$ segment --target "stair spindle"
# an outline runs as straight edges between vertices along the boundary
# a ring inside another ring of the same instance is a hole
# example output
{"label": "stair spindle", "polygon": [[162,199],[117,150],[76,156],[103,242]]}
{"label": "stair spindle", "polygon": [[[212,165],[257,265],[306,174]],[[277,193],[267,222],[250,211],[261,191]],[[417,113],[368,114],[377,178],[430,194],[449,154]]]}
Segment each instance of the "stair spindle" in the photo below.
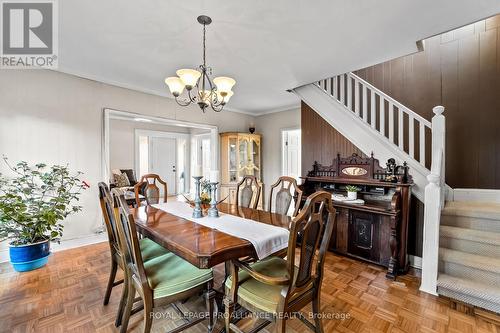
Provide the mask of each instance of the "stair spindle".
{"label": "stair spindle", "polygon": [[398,145],[400,149],[404,150],[404,137],[403,133],[404,129],[404,122],[403,124],[404,118],[403,109],[401,108],[399,108],[398,121]]}
{"label": "stair spindle", "polygon": [[423,123],[421,121],[419,124],[419,137],[420,149],[419,156],[420,154],[419,163],[425,167],[426,162],[425,151],[425,127]]}
{"label": "stair spindle", "polygon": [[394,108],[389,110],[389,138],[390,142],[394,144]]}
{"label": "stair spindle", "polygon": [[348,111],[352,111],[352,81],[350,76],[348,74],[346,78],[347,82],[347,108],[350,110]]}
{"label": "stair spindle", "polygon": [[341,104],[345,106],[345,74],[344,74],[340,76],[340,100]]}
{"label": "stair spindle", "polygon": [[338,76],[335,76],[333,79],[333,94],[332,94],[335,99],[336,100],[338,101],[339,94],[338,93]]}
{"label": "stair spindle", "polygon": [[409,125],[408,130],[409,128],[408,140],[409,154],[414,160],[415,156],[415,152],[414,129],[414,117],[410,115],[409,116]]}
{"label": "stair spindle", "polygon": [[372,88],[371,93],[371,113],[370,117],[371,127],[375,129],[376,129],[376,97],[375,92]]}
{"label": "stair spindle", "polygon": [[355,113],[359,118],[360,114],[359,95],[359,81],[356,79],[354,79],[355,95]]}

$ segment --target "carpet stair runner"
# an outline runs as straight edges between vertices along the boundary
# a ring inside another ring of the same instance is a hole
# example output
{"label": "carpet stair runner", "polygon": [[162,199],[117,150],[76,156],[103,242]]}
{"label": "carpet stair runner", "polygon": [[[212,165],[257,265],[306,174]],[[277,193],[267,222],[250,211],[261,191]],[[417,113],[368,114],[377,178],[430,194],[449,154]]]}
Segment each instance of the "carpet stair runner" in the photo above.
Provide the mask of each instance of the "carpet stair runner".
{"label": "carpet stair runner", "polygon": [[488,310],[500,313],[500,203],[448,202],[442,212],[440,231],[438,294]]}

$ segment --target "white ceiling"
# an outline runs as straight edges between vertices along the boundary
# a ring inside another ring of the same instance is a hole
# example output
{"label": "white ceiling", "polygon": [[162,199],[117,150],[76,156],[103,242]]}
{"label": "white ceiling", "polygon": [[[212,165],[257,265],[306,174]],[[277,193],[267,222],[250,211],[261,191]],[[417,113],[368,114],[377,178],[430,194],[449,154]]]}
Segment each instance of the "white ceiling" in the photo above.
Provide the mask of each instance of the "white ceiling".
{"label": "white ceiling", "polygon": [[177,68],[193,68],[201,64],[201,46],[202,28],[195,20],[199,14],[212,16],[213,23],[207,27],[207,63],[213,67],[214,76],[226,75],[236,79],[235,93],[227,108],[258,114],[299,104],[297,98],[285,90],[327,77],[368,66],[416,51],[416,41],[500,13],[500,0],[303,0],[188,0],[102,0],[98,1],[78,0],[59,1],[60,32],[59,70],[91,79],[164,96],[170,96],[163,78],[174,75]]}

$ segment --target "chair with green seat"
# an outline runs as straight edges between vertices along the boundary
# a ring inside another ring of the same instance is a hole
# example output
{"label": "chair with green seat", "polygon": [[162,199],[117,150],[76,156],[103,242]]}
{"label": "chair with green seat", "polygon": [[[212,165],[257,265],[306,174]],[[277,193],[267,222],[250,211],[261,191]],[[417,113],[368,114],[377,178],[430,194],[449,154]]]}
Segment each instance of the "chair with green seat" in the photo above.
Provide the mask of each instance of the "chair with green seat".
{"label": "chair with green seat", "polygon": [[[176,255],[171,253],[144,262],[143,258],[133,216],[129,213],[127,204],[123,195],[119,197],[119,216],[118,231],[120,238],[120,244],[126,263],[126,273],[128,284],[128,294],[121,332],[126,332],[129,319],[132,312],[135,294],[138,293],[144,307],[144,327],[143,332],[150,332],[155,308],[184,300],[190,297],[195,296],[202,292],[205,294],[208,317],[208,331],[211,332],[214,324],[214,308],[215,292],[213,288],[213,273],[211,269],[200,269]],[[185,323],[171,332],[180,332],[204,320],[203,315],[199,318]]]}
{"label": "chair with green seat", "polygon": [[[230,266],[231,276],[226,280],[225,315],[226,332],[241,332],[237,326],[231,322],[236,303],[253,312],[264,316],[267,320],[251,331],[255,332],[263,328],[269,323],[274,321],[276,325],[275,332],[285,332],[287,319],[295,315],[315,332],[323,332],[320,316],[320,295],[325,257],[335,221],[335,210],[332,205],[331,194],[322,190],[309,196],[302,210],[291,222],[287,260],[280,257],[269,257],[251,264],[237,260],[233,260]],[[305,318],[299,311],[308,304],[312,304],[314,325]],[[297,241],[300,234],[301,244]],[[298,258],[298,267],[294,264]],[[296,252],[297,247],[301,250]]]}
{"label": "chair with green seat", "polygon": [[[116,286],[124,282],[124,280],[115,281],[118,267],[120,267],[123,271],[124,263],[118,241],[118,237],[116,221],[117,204],[109,190],[108,186],[103,182],[98,183],[100,204],[107,232],[109,245],[111,256],[111,269],[103,303],[104,305],[108,304],[112,289]],[[140,240],[140,247],[145,261],[169,252],[166,249],[149,239],[145,238]],[[122,295],[115,323],[117,327],[120,325],[125,304],[127,287],[122,290]]]}

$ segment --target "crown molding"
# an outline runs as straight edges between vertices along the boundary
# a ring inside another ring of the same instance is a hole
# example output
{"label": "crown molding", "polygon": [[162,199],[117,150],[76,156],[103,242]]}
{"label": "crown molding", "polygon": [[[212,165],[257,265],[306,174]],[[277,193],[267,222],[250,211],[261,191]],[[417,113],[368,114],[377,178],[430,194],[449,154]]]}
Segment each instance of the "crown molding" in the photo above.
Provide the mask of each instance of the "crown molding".
{"label": "crown molding", "polygon": [[[84,79],[116,87],[130,90],[151,95],[167,98],[171,100],[175,100],[170,94],[164,93],[164,94],[152,89],[149,89],[132,85],[125,83],[106,79],[97,75],[89,75],[89,74],[59,67],[58,69],[47,69],[54,72],[55,72],[73,76]],[[252,116],[256,116],[255,113],[247,111],[237,109],[229,107],[225,107],[224,110],[225,111],[243,114]]]}
{"label": "crown molding", "polygon": [[296,109],[300,109],[300,101],[296,104],[295,104],[284,106],[266,110],[261,112],[257,112],[255,113],[255,117],[257,117],[267,115],[269,114],[282,112],[295,110]]}

